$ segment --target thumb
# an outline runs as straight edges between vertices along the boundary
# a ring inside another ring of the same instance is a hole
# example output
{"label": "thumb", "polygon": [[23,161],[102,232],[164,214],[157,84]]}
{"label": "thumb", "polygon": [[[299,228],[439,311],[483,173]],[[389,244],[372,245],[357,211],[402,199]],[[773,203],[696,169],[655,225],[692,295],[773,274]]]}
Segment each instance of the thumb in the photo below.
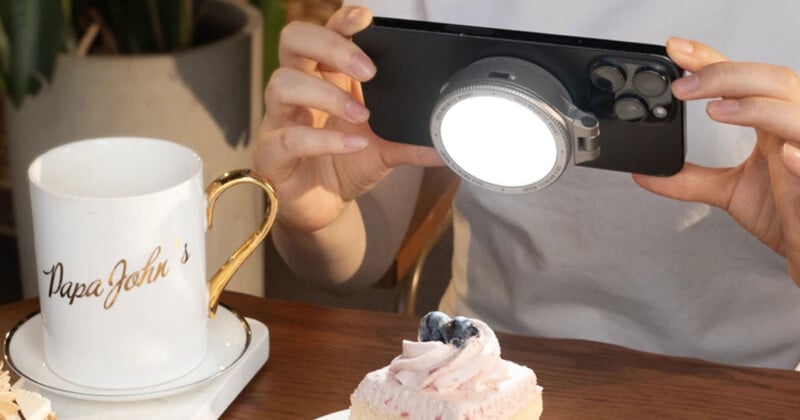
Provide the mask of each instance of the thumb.
{"label": "thumb", "polygon": [[681,67],[691,72],[696,72],[709,65],[720,62],[728,61],[728,58],[709,46],[699,42],[676,37],[670,37],[665,45],[669,56]]}
{"label": "thumb", "polygon": [[672,176],[667,177],[651,176],[639,174],[633,174],[633,180],[641,187],[656,194],[683,201],[700,202],[724,209],[727,208],[738,178],[739,168],[710,168],[686,163],[680,172]]}
{"label": "thumb", "polygon": [[410,165],[427,167],[442,166],[445,164],[441,157],[434,147],[428,146],[413,145],[383,140],[381,146],[381,157],[388,167],[393,168],[402,165]]}

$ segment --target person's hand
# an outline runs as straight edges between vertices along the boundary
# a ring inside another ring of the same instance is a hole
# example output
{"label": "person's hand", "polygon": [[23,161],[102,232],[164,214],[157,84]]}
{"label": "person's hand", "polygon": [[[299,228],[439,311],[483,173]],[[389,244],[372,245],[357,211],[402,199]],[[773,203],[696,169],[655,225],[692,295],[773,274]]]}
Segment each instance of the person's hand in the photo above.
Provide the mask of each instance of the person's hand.
{"label": "person's hand", "polygon": [[789,68],[767,64],[730,61],[718,52],[700,43],[671,37],[667,44],[668,53],[673,61],[693,74],[673,83],[672,90],[677,98],[685,100],[712,99],[707,105],[707,112],[710,118],[719,122],[754,127],[758,142],[748,160],[732,168],[707,168],[687,163],[677,175],[664,178],[634,175],[634,180],[641,186],[656,193],[681,200],[702,202],[724,209],[744,228],[786,259],[789,275],[800,286],[800,77]]}
{"label": "person's hand", "polygon": [[366,8],[346,7],[335,12],[325,27],[301,22],[291,22],[282,31],[279,46],[280,67],[273,74],[265,90],[265,113],[254,149],[255,170],[273,182],[280,200],[279,222],[294,229],[312,232],[327,226],[337,218],[347,204],[374,186],[394,167],[407,164],[424,166],[443,165],[434,148],[399,144],[380,139],[372,132],[367,123],[369,112],[363,105],[360,83],[373,77],[376,71],[374,64],[349,38],[369,25],[372,16]]}

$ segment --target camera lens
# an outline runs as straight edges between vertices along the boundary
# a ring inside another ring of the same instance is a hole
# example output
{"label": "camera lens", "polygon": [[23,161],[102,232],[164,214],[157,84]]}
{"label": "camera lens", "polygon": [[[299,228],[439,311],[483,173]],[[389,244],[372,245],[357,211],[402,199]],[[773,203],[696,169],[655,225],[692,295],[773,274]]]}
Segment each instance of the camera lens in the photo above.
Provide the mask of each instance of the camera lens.
{"label": "camera lens", "polygon": [[641,99],[633,96],[625,96],[618,99],[613,106],[614,111],[618,118],[627,121],[637,121],[643,119],[647,114],[647,108]]}
{"label": "camera lens", "polygon": [[667,81],[665,76],[658,72],[653,70],[645,70],[636,73],[633,80],[634,88],[642,95],[650,97],[656,97],[661,95],[667,90]]}
{"label": "camera lens", "polygon": [[616,66],[608,65],[601,65],[593,69],[590,76],[591,81],[595,87],[604,92],[616,92],[624,87],[625,83],[625,75],[623,71]]}

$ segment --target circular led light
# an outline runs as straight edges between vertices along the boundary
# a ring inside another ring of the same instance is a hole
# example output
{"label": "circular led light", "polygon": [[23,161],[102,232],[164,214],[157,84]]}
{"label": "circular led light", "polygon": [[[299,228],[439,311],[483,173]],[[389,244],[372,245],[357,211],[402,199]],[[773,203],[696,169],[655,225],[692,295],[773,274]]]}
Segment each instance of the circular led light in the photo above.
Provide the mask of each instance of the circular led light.
{"label": "circular led light", "polygon": [[511,57],[491,57],[476,61],[452,76],[442,89],[438,103],[434,106],[430,126],[431,137],[434,145],[447,164],[463,178],[482,187],[502,192],[528,192],[546,187],[559,179],[574,153],[576,162],[590,160],[599,156],[599,147],[588,151],[584,145],[597,145],[592,141],[599,133],[598,122],[594,117],[579,110],[572,103],[568,92],[554,76],[535,64]]}
{"label": "circular led light", "polygon": [[[454,103],[446,112],[441,123],[441,147],[460,169],[485,182],[499,186],[515,188],[527,186],[539,182],[549,174],[556,165],[559,152],[554,135],[548,126],[536,112],[518,102],[496,95],[476,95]],[[565,153],[562,146],[561,154]]]}

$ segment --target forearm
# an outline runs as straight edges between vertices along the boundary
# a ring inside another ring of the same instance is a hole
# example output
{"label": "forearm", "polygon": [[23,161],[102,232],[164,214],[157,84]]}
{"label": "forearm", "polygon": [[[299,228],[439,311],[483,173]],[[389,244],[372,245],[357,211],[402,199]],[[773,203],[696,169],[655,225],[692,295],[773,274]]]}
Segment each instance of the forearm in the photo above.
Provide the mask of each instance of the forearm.
{"label": "forearm", "polygon": [[280,255],[296,275],[325,287],[330,287],[346,284],[356,286],[361,285],[365,280],[360,281],[356,276],[361,270],[366,251],[366,233],[360,209],[356,202],[350,202],[339,217],[328,226],[313,232],[304,232],[291,229],[281,224],[276,224],[272,232],[273,241]]}
{"label": "forearm", "polygon": [[402,167],[393,171],[375,188],[354,202],[350,202],[339,217],[331,224],[314,232],[299,232],[278,224],[273,228],[272,236],[278,252],[297,276],[327,288],[334,288],[341,290],[362,288],[371,285],[383,276],[391,264],[403,239],[414,209],[422,175],[422,168]]}

